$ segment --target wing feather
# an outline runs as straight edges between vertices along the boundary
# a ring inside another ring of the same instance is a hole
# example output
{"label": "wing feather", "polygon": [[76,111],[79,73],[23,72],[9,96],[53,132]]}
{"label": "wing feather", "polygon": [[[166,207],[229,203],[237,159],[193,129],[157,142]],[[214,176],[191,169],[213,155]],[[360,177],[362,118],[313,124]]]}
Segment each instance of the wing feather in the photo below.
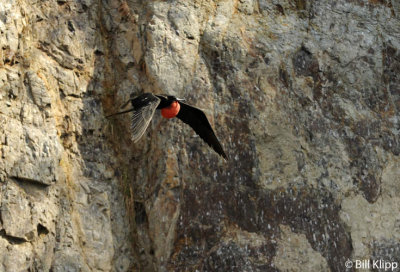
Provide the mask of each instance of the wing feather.
{"label": "wing feather", "polygon": [[177,116],[182,121],[190,126],[202,139],[220,155],[226,159],[228,158],[224,151],[211,126],[204,112],[201,110],[181,102],[179,102],[181,106],[180,110]]}
{"label": "wing feather", "polygon": [[131,138],[133,142],[137,142],[141,138],[145,132],[153,116],[156,109],[160,102],[159,98],[155,96],[146,94],[147,96],[142,95],[136,98],[132,101],[132,106],[133,104],[135,110],[132,115],[131,124]]}

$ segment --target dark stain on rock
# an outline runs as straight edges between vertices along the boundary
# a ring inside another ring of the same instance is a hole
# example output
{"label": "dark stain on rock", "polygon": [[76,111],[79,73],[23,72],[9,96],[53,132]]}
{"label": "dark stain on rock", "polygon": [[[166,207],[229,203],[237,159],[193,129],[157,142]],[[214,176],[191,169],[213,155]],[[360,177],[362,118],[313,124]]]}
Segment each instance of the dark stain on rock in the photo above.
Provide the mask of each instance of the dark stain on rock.
{"label": "dark stain on rock", "polygon": [[326,132],[329,128],[329,126],[326,121],[325,119],[320,117],[321,118],[316,118],[310,122],[308,131],[310,135],[310,140],[312,141],[313,136],[312,135],[316,133],[322,133]]}
{"label": "dark stain on rock", "polygon": [[400,141],[398,135],[397,137],[392,134],[391,132],[387,131],[382,131],[381,134],[381,139],[382,146],[384,150],[390,152],[394,155],[396,155],[396,156],[400,154]]}
{"label": "dark stain on rock", "polygon": [[[366,169],[361,169],[359,175],[359,184],[358,184],[360,189],[363,193],[365,198],[368,202],[373,203],[378,199],[380,192],[380,181],[375,177],[375,173],[371,173]],[[366,172],[365,174],[363,173]]]}
{"label": "dark stain on rock", "polygon": [[147,214],[144,206],[143,203],[136,201],[134,203],[135,216],[135,220],[136,224],[140,225],[147,222]]}
{"label": "dark stain on rock", "polygon": [[340,96],[350,100],[355,105],[359,104],[364,105],[370,110],[376,113],[376,117],[355,122],[346,116],[346,112],[335,104],[334,101],[329,94],[324,96],[322,105],[326,105],[323,108],[328,118],[330,112],[333,120],[345,126],[350,128],[355,135],[349,135],[340,133],[346,144],[347,151],[351,160],[351,166],[354,170],[355,174],[353,178],[354,182],[363,193],[364,197],[371,203],[376,201],[380,192],[380,173],[382,172],[383,162],[380,162],[374,149],[377,146],[395,155],[400,154],[400,144],[399,137],[393,134],[393,130],[396,126],[387,118],[392,116],[398,112],[398,108],[396,102],[400,97],[398,90],[400,85],[400,56],[396,49],[387,44],[382,52],[384,70],[382,76],[383,86],[389,86],[389,90],[385,87],[378,86],[375,88],[366,88],[361,91],[354,90],[349,93],[337,92]]}
{"label": "dark stain on rock", "polygon": [[[170,263],[176,268],[181,265],[192,271],[200,268],[200,271],[254,271],[259,266],[251,260],[261,256],[265,259],[272,260],[276,246],[267,240],[259,248],[251,245],[247,248],[240,247],[233,242],[227,244],[221,241],[229,226],[224,227],[225,223],[229,225],[231,221],[235,225],[244,230],[257,232],[255,221],[256,215],[256,208],[253,200],[249,199],[248,192],[234,192],[232,186],[199,184],[198,189],[205,193],[201,196],[190,189],[184,192],[185,201],[181,211],[183,212],[178,227],[177,236],[175,248],[179,250],[174,253]],[[179,241],[186,241],[183,246],[178,247]],[[211,197],[214,201],[209,201],[207,197]],[[194,207],[189,203],[195,203]],[[253,270],[246,270],[251,267]],[[187,264],[193,265],[188,267]],[[233,216],[233,220],[229,217]]]}
{"label": "dark stain on rock", "polygon": [[233,99],[239,99],[241,96],[241,90],[239,86],[238,88],[238,86],[234,84],[230,84],[228,87],[228,89]]}
{"label": "dark stain on rock", "polygon": [[345,230],[344,225],[341,221],[338,212],[340,208],[331,195],[326,193],[325,194],[313,189],[299,189],[293,188],[283,192],[270,192],[259,197],[263,198],[258,201],[259,205],[265,209],[270,209],[270,213],[264,213],[263,219],[263,223],[258,226],[266,231],[267,222],[273,226],[272,221],[276,224],[283,224],[288,225],[296,232],[305,234],[313,249],[321,253],[327,260],[332,271],[345,271],[344,263],[351,254],[352,250],[351,238]]}
{"label": "dark stain on rock", "polygon": [[296,9],[300,11],[302,10],[306,10],[307,6],[307,0],[294,0],[296,7]]}
{"label": "dark stain on rock", "polygon": [[367,142],[362,136],[358,136],[354,137],[345,137],[345,142],[347,147],[347,151],[349,156],[351,160],[350,165],[355,171],[355,175],[353,177],[353,181],[356,186],[362,191],[365,198],[368,202],[373,203],[376,201],[380,193],[381,180],[382,164],[378,159],[376,152],[372,144]]}
{"label": "dark stain on rock", "polygon": [[400,110],[400,54],[397,49],[388,44],[384,48],[382,52],[384,69],[382,78],[384,83],[389,86],[389,92],[392,99],[393,106],[395,107],[397,114]]}
{"label": "dark stain on rock", "polygon": [[[351,239],[339,217],[340,206],[336,203],[332,195],[308,188],[290,188],[286,190],[266,191],[255,190],[247,187],[223,184],[198,184],[197,190],[193,191],[189,188],[184,190],[180,222],[178,222],[177,241],[189,241],[175,253],[171,261],[174,265],[183,264],[187,259],[185,255],[189,252],[196,252],[196,257],[190,261],[194,264],[203,258],[202,265],[207,268],[214,267],[223,267],[227,271],[232,271],[233,264],[239,264],[242,269],[248,266],[243,263],[254,266],[254,262],[249,260],[258,254],[270,260],[275,256],[276,246],[270,243],[274,237],[280,236],[279,224],[291,226],[292,232],[305,234],[313,249],[321,253],[327,260],[332,271],[345,271],[344,263],[351,256],[352,248]],[[262,248],[256,248],[242,255],[244,248],[238,249],[236,244],[231,249],[240,250],[240,254],[231,254],[240,258],[236,260],[221,259],[214,255],[217,250],[228,253],[227,245],[220,241],[225,234],[225,230],[232,224],[238,226],[241,230],[260,234],[266,237],[265,243]],[[195,194],[196,191],[202,191],[204,194]]]}
{"label": "dark stain on rock", "polygon": [[210,48],[209,45],[200,45],[203,46],[203,51],[205,54],[205,59],[207,63],[209,68],[214,72],[212,74],[214,78],[218,75],[222,76],[225,79],[230,71],[235,71],[234,66],[230,64],[229,57],[227,55],[229,51],[227,47],[223,44],[219,45],[216,46],[221,47],[217,50]]}
{"label": "dark stain on rock", "polygon": [[284,9],[280,4],[276,4],[278,5],[275,5],[275,9],[277,12],[278,13],[283,16],[285,15]]}
{"label": "dark stain on rock", "polygon": [[285,88],[288,88],[290,84],[289,80],[289,76],[287,72],[284,68],[280,67],[279,70],[279,78],[280,80],[283,84]]}
{"label": "dark stain on rock", "polygon": [[[200,267],[200,271],[212,271],[221,272],[230,271],[234,272],[251,271],[258,271],[256,265],[252,263],[250,259],[249,252],[235,244],[234,242],[229,242],[224,244],[215,250],[210,253],[203,261],[202,265]],[[263,271],[268,271],[267,269]]]}
{"label": "dark stain on rock", "polygon": [[[224,183],[245,185],[254,188],[256,185],[252,173],[256,160],[256,150],[254,141],[252,140],[248,121],[244,118],[233,118],[226,116],[225,121],[226,126],[234,129],[230,131],[230,136],[231,140],[226,147],[229,158],[231,158],[225,168],[217,168],[218,176],[218,181]],[[247,112],[248,108],[243,107],[242,110]]]}
{"label": "dark stain on rock", "polygon": [[319,66],[318,61],[305,47],[301,47],[294,55],[292,59],[293,64],[296,75],[301,76],[311,76],[315,82],[318,78]]}
{"label": "dark stain on rock", "polygon": [[[392,5],[391,1],[383,0],[368,0],[369,4],[374,5],[380,5],[385,6],[389,8],[393,8]],[[393,13],[392,15],[394,15]]]}
{"label": "dark stain on rock", "polygon": [[356,122],[352,124],[352,129],[356,135],[364,136],[370,138],[372,139],[370,140],[376,140],[379,138],[378,136],[381,131],[381,124],[382,123],[377,120],[368,120],[364,119]]}
{"label": "dark stain on rock", "polygon": [[360,6],[363,7],[365,6],[365,4],[363,0],[347,0],[347,2],[355,4]]}
{"label": "dark stain on rock", "polygon": [[[313,96],[314,100],[319,106],[324,118],[317,116],[300,117],[294,114],[301,124],[305,122],[310,141],[317,132],[323,138],[327,138],[326,131],[336,131],[341,140],[345,143],[345,147],[350,160],[350,166],[352,170],[354,183],[370,203],[375,202],[379,196],[381,183],[381,174],[384,163],[375,150],[376,146],[395,155],[400,154],[400,138],[393,133],[399,126],[391,120],[393,116],[398,115],[400,100],[400,55],[397,49],[387,43],[382,51],[382,59],[383,71],[381,79],[383,83],[367,88],[355,88],[348,90],[337,84],[338,80],[342,75],[337,74],[335,70],[329,69],[321,72],[321,77],[313,77],[314,81]],[[305,48],[301,48],[293,57],[293,63],[296,75],[303,76],[314,76],[317,70],[317,63]],[[373,112],[368,118],[358,120],[348,114],[345,104],[352,104],[358,110],[364,110]],[[359,61],[366,65],[374,66],[373,61],[362,57]],[[330,82],[333,86],[321,88],[322,83]],[[298,97],[293,97],[300,105],[305,106]]]}
{"label": "dark stain on rock", "polygon": [[362,98],[366,105],[373,111],[377,113],[382,115],[386,115],[388,112],[392,110],[392,107],[390,102],[390,98],[388,92],[386,88],[371,88],[367,89],[364,89],[361,95]]}
{"label": "dark stain on rock", "polygon": [[[386,262],[396,262],[398,265],[400,262],[400,244],[398,241],[390,240],[381,240],[379,241],[374,241],[372,246],[373,250],[373,252],[371,258],[372,261],[383,260]],[[371,271],[384,271],[384,269],[378,270],[379,269],[375,269]],[[385,270],[391,270],[391,268],[387,269]],[[394,271],[396,270],[398,269],[394,269]]]}

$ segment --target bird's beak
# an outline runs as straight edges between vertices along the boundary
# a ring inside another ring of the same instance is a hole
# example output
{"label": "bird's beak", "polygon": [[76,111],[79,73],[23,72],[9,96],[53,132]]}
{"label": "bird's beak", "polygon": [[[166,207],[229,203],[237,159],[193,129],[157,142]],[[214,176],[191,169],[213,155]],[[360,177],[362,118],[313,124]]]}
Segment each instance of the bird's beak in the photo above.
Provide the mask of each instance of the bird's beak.
{"label": "bird's beak", "polygon": [[177,101],[185,101],[185,99],[180,98],[176,98]]}

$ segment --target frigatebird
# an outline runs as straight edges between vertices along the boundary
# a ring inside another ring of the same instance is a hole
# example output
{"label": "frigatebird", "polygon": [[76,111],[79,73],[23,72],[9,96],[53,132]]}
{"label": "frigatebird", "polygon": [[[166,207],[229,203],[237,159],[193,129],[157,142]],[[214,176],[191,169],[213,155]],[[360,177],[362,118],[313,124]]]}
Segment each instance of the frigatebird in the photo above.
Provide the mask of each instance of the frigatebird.
{"label": "frigatebird", "polygon": [[213,130],[204,112],[198,108],[194,107],[182,102],[183,100],[171,95],[155,95],[151,93],[144,93],[135,97],[133,93],[129,100],[120,107],[124,109],[129,102],[133,105],[131,109],[116,113],[106,116],[107,118],[113,116],[133,111],[131,127],[131,133],[133,142],[137,142],[142,137],[146,130],[156,110],[156,109],[160,110],[163,117],[168,119],[176,117],[188,125],[211,147],[221,156],[227,161],[227,156],[224,151]]}

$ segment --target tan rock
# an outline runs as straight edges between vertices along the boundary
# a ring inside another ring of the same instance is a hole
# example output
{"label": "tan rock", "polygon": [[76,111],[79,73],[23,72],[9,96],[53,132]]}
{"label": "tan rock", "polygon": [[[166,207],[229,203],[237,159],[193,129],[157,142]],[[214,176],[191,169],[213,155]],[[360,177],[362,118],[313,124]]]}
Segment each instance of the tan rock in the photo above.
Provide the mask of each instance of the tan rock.
{"label": "tan rock", "polygon": [[304,235],[300,234],[293,233],[289,227],[281,225],[280,228],[282,232],[281,237],[278,241],[278,248],[275,256],[273,261],[275,265],[279,270],[284,271],[301,271],[305,270],[310,271],[330,271],[329,267],[325,259],[320,253],[313,250],[307,239]]}

